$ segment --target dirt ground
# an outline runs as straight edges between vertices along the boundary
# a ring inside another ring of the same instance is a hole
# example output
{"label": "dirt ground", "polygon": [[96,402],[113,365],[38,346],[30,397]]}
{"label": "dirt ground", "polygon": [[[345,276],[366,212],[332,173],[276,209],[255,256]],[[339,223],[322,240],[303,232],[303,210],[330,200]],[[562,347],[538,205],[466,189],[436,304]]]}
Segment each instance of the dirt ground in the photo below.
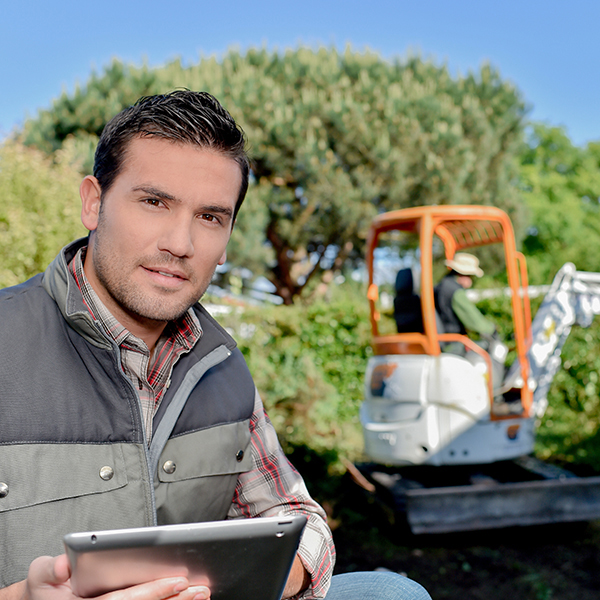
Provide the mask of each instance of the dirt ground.
{"label": "dirt ground", "polygon": [[428,590],[433,600],[600,600],[600,521],[433,535],[412,535],[406,526],[376,496],[359,487],[348,472],[340,477],[330,475],[328,469],[331,457],[320,455],[305,447],[298,447],[291,455],[292,463],[300,468],[311,493],[325,508],[333,531],[337,554],[335,573],[381,569],[402,573],[419,582]]}
{"label": "dirt ground", "polygon": [[338,556],[335,573],[362,570],[387,569],[405,574],[421,583],[435,600],[598,600],[600,596],[600,522],[576,523],[463,533],[413,536],[402,526],[392,525],[382,508],[348,484],[334,507],[326,507],[333,516],[332,523]]}

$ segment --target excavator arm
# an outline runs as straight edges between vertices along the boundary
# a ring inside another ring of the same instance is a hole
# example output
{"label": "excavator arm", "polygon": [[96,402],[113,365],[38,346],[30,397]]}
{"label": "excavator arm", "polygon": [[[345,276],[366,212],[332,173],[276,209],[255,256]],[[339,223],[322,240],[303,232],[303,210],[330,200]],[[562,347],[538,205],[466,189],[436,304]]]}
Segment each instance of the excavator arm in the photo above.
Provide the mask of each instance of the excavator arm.
{"label": "excavator arm", "polygon": [[[595,315],[600,313],[600,273],[596,273],[577,271],[573,263],[566,263],[557,273],[536,314],[531,326],[531,336],[528,356],[530,367],[530,379],[528,384],[533,390],[533,402],[531,412],[540,418],[547,408],[547,394],[554,377],[561,366],[561,351],[574,323],[589,328]],[[520,388],[523,384],[520,374],[519,361],[514,361],[505,378],[503,389]]]}

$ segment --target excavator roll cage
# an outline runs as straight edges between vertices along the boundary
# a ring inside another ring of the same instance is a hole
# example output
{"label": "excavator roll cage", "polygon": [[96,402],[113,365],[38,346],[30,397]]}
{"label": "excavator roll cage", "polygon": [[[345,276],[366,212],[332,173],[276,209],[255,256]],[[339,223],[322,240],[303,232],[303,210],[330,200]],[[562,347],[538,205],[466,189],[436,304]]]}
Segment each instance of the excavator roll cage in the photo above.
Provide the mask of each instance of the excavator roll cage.
{"label": "excavator roll cage", "polygon": [[[369,277],[367,297],[369,301],[372,332],[372,347],[376,355],[415,354],[439,355],[441,351],[440,342],[459,342],[483,358],[488,368],[488,372],[492,373],[492,361],[489,353],[466,336],[458,334],[449,334],[438,331],[434,301],[433,262],[433,244],[436,235],[442,242],[446,259],[451,260],[456,252],[493,244],[503,244],[508,284],[511,295],[512,312],[517,359],[520,366],[520,378],[522,382],[529,382],[529,365],[527,353],[531,342],[531,310],[528,292],[528,281],[525,257],[517,250],[513,227],[506,213],[496,207],[484,206],[460,206],[449,205],[416,207],[384,213],[375,218],[371,226],[367,242],[366,262]],[[423,323],[423,332],[379,334],[380,313],[377,306],[380,291],[374,280],[374,256],[381,234],[394,230],[418,235],[419,242],[421,306]],[[522,385],[519,390],[523,410],[522,417],[529,417],[533,399],[531,390],[528,385]],[[487,382],[490,402],[493,402],[492,381],[490,377]],[[492,413],[491,419],[504,419]]]}

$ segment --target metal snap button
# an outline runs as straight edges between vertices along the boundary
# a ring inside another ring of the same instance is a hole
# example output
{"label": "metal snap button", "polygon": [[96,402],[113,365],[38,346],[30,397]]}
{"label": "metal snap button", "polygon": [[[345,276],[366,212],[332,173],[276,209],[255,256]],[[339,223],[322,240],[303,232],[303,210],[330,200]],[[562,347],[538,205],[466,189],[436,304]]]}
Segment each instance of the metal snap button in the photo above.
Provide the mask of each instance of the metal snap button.
{"label": "metal snap button", "polygon": [[0,498],[4,498],[8,495],[9,489],[7,484],[3,482],[0,482]]}
{"label": "metal snap button", "polygon": [[114,475],[114,471],[112,467],[108,466],[105,466],[101,468],[99,473],[101,478],[102,479],[106,481],[111,480]]}
{"label": "metal snap button", "polygon": [[176,468],[176,464],[173,460],[169,460],[165,462],[163,466],[163,470],[168,474],[172,474],[175,472]]}
{"label": "metal snap button", "polygon": [[244,456],[244,452],[243,450],[239,450],[236,455],[236,460],[239,462],[241,462]]}

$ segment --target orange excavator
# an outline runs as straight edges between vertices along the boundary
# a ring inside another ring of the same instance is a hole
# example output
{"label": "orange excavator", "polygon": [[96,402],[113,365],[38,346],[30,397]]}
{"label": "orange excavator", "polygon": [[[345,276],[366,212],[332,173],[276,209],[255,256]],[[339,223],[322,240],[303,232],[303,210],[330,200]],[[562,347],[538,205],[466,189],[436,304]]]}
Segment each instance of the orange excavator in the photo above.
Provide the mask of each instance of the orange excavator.
{"label": "orange excavator", "polygon": [[[573,324],[588,326],[600,309],[600,273],[579,272],[569,262],[560,269],[532,320],[525,256],[517,250],[512,224],[506,213],[494,206],[420,206],[378,215],[371,225],[366,254],[373,355],[368,363],[361,415],[367,461],[358,466],[362,480],[374,490],[380,490],[404,514],[413,533],[433,533],[600,518],[600,477],[578,477],[570,471],[541,461],[533,456],[536,428],[547,406],[547,391],[560,364],[560,352]],[[512,364],[506,366],[507,348],[498,338],[484,344],[465,335],[444,332],[434,304],[434,281],[446,271],[443,264],[460,251],[472,251],[495,245],[494,266],[505,269],[507,288],[497,291],[510,297],[512,324]],[[378,276],[378,269],[389,272],[398,265],[395,290],[390,280]],[[386,316],[393,303],[396,320]]]}

